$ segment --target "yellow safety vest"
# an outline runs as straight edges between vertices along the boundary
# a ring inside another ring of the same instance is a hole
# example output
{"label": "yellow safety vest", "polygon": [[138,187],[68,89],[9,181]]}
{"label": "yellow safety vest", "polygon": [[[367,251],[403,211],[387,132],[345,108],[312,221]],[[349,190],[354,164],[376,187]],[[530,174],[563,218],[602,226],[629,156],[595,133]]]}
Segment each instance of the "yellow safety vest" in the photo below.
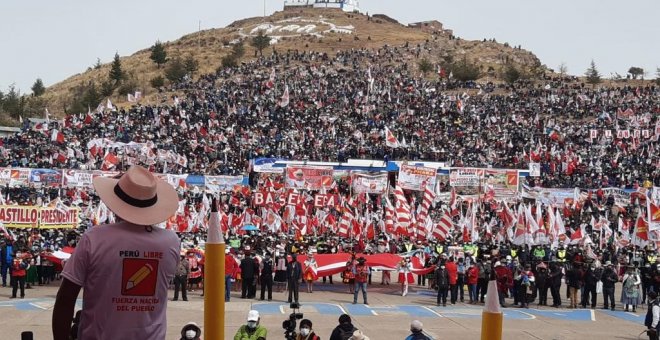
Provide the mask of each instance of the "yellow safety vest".
{"label": "yellow safety vest", "polygon": [[647,256],[647,259],[648,263],[654,264],[656,261],[656,256],[654,255],[651,255]]}
{"label": "yellow safety vest", "polygon": [[439,254],[443,254],[444,251],[444,247],[442,246],[436,246],[436,252]]}
{"label": "yellow safety vest", "polygon": [[566,250],[558,250],[557,253],[557,257],[558,257],[560,262],[565,262],[566,260]]}
{"label": "yellow safety vest", "polygon": [[511,252],[511,254],[512,258],[516,258],[517,256],[517,250],[512,249],[510,252]]}
{"label": "yellow safety vest", "polygon": [[404,244],[405,249],[406,247],[407,252],[413,251],[412,250],[413,245],[411,244]]}

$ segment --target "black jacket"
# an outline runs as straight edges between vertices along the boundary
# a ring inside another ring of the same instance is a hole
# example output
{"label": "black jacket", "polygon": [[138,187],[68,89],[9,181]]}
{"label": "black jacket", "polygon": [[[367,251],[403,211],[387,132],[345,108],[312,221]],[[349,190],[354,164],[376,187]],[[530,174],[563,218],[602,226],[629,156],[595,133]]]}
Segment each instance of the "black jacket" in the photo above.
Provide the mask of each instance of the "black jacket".
{"label": "black jacket", "polygon": [[300,281],[302,276],[302,269],[300,263],[296,261],[294,262],[292,261],[287,263],[287,279],[290,281]]}
{"label": "black jacket", "polygon": [[241,277],[244,279],[253,279],[256,275],[258,272],[258,267],[255,260],[251,257],[247,257],[242,260],[241,261],[240,265],[241,273]]}
{"label": "black jacket", "polygon": [[348,339],[345,336],[350,334],[351,335],[358,329],[351,323],[342,323],[337,326],[333,331],[330,336],[329,340],[344,340]]}

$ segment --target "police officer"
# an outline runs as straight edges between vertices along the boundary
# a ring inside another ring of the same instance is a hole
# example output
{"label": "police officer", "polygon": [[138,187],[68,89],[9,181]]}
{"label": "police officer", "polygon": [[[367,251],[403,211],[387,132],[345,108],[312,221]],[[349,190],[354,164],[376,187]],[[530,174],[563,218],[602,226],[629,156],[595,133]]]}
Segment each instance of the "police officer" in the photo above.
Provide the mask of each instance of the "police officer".
{"label": "police officer", "polygon": [[562,244],[557,250],[556,253],[556,259],[559,263],[563,264],[566,262],[567,258],[567,251]]}
{"label": "police officer", "polygon": [[266,252],[263,259],[260,264],[260,281],[261,285],[260,294],[260,300],[264,301],[265,294],[266,289],[268,293],[268,301],[272,300],[273,275],[274,269],[274,263],[270,253]]}

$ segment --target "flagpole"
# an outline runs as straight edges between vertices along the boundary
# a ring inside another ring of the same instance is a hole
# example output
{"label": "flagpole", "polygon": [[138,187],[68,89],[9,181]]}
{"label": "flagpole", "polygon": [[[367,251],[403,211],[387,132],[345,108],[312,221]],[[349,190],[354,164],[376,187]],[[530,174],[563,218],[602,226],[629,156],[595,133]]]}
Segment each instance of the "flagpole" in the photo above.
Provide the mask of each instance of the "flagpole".
{"label": "flagpole", "polygon": [[205,275],[204,284],[205,288],[204,297],[204,338],[209,339],[224,339],[225,320],[225,244],[223,236],[220,230],[220,219],[218,211],[217,197],[213,197],[205,253]]}

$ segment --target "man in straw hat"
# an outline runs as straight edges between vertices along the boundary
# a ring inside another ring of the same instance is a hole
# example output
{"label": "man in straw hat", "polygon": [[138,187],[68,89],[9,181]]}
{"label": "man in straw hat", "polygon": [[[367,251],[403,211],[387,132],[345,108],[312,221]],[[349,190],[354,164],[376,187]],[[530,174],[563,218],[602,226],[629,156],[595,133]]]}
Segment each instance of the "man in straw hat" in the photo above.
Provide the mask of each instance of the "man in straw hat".
{"label": "man in straw hat", "polygon": [[78,339],[164,339],[166,334],[166,311],[168,283],[174,276],[179,258],[180,241],[174,232],[152,226],[167,220],[178,208],[177,192],[167,183],[159,180],[143,167],[134,166],[118,178],[96,177],[93,182],[96,191],[101,200],[117,217],[118,223],[95,227],[86,232],[82,237],[73,255],[67,262],[62,274],[63,280],[57,296],[53,312],[52,332],[55,340],[68,339],[75,305],[80,289],[84,287],[82,312],[78,333]]}

